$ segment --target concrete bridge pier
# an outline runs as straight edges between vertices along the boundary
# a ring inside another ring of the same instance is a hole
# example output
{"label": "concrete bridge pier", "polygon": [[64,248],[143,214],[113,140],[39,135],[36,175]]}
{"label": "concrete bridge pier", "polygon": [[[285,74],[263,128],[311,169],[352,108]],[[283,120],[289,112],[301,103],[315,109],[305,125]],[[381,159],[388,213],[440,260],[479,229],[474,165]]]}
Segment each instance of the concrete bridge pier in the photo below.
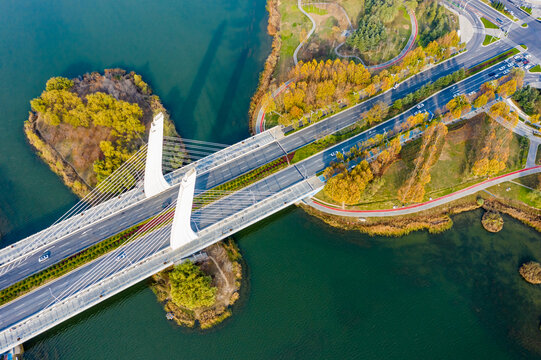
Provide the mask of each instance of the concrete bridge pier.
{"label": "concrete bridge pier", "polygon": [[163,144],[163,134],[164,120],[163,113],[160,113],[155,116],[151,124],[151,130],[150,128],[145,168],[144,181],[144,192],[146,197],[148,198],[160,193],[170,187],[163,175],[162,168]]}
{"label": "concrete bridge pier", "polygon": [[198,236],[192,229],[190,223],[196,180],[196,168],[191,168],[184,176],[179,187],[178,195],[173,222],[171,230],[171,234],[170,245],[172,249],[176,249],[196,239]]}

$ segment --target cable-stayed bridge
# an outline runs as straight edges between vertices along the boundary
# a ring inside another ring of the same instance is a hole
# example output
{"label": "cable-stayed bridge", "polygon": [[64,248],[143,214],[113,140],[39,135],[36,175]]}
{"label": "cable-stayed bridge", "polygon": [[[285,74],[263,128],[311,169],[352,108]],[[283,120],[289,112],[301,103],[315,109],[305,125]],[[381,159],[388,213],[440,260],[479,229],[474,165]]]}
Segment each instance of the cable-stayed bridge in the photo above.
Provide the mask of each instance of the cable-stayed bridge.
{"label": "cable-stayed bridge", "polygon": [[[276,141],[284,136],[278,128],[249,138],[232,146],[163,136],[163,117],[160,113],[153,122],[148,143],[50,227],[11,246],[0,250],[0,288],[5,288],[106,238],[147,220],[130,238],[125,245],[76,270],[5,305],[0,308],[0,352],[25,341],[72,316],[188,256],[283,208],[304,197],[321,186],[321,181],[313,179],[309,181],[300,175],[259,182],[238,191],[212,190],[217,186],[253,169],[285,155],[284,150]],[[46,250],[51,258],[41,263],[38,259]]]}
{"label": "cable-stayed bridge", "polygon": [[[286,207],[318,190],[323,184],[315,175],[335,159],[336,152],[344,152],[375,135],[397,133],[403,123],[415,110],[407,111],[370,129],[235,192],[221,191],[215,188],[329,134],[346,130],[357,122],[360,115],[379,101],[391,102],[419,88],[430,80],[425,76],[408,81],[398,89],[373,98],[285,137],[280,128],[272,129],[227,147],[222,144],[163,137],[159,118],[155,120],[147,144],[90,194],[50,227],[0,251],[0,290],[109,237],[146,220],[145,226],[139,228],[125,245],[102,257],[0,307],[0,353],[39,334],[86,309],[186,257]],[[448,102],[457,92],[466,93],[478,90],[481,84],[491,79],[490,73],[497,70],[497,64],[423,101],[424,109],[433,112]],[[440,76],[454,71],[463,64],[450,62],[438,72]],[[41,264],[37,259],[47,250],[51,250],[50,258]]]}

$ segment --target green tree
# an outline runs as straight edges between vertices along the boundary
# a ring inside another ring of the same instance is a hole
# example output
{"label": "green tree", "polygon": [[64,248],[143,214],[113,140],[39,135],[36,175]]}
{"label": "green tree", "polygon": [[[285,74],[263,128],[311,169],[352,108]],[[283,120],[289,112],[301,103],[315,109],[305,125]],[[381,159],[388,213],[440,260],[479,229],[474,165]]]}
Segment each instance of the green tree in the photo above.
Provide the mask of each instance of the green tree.
{"label": "green tree", "polygon": [[216,294],[217,288],[211,285],[211,277],[204,274],[199,267],[188,261],[186,261],[177,266],[169,273],[169,277],[171,285],[171,293],[172,301],[177,305],[192,310],[202,307],[212,306],[216,300]]}
{"label": "green tree", "polygon": [[57,90],[69,90],[73,87],[74,83],[73,81],[64,77],[53,77],[48,80],[46,84],[46,91]]}

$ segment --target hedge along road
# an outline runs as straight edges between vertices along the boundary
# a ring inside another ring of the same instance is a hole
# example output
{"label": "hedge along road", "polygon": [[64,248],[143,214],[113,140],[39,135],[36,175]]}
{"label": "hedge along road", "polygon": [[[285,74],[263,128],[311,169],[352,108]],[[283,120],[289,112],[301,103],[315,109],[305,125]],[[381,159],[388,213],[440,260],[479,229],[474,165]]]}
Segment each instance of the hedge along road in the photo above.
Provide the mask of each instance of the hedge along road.
{"label": "hedge along road", "polygon": [[430,209],[464,197],[470,195],[474,194],[479,191],[498,184],[521,177],[541,172],[541,165],[515,171],[485,180],[481,182],[447,195],[429,201],[395,209],[369,210],[354,210],[342,209],[323,204],[313,199],[307,199],[303,201],[318,210],[329,214],[341,216],[354,217],[383,217],[404,215],[411,214]]}

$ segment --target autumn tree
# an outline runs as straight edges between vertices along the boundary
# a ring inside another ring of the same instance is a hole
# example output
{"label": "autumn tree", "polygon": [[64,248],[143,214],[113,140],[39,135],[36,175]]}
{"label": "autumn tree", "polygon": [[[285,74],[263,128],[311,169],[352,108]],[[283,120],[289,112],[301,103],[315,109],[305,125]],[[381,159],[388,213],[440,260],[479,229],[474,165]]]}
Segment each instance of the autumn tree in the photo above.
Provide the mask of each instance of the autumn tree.
{"label": "autumn tree", "polygon": [[518,122],[518,114],[515,112],[511,112],[509,105],[502,101],[500,101],[490,107],[489,114],[492,118],[499,118],[503,119],[510,124],[515,127]]}
{"label": "autumn tree", "polygon": [[57,90],[69,90],[73,87],[74,83],[73,81],[64,77],[54,77],[50,79],[49,79],[46,84],[46,91]]}
{"label": "autumn tree", "polygon": [[455,120],[461,117],[463,113],[468,112],[471,108],[471,106],[468,100],[465,95],[460,95],[455,97],[447,103],[446,107],[449,111]]}
{"label": "autumn tree", "polygon": [[382,122],[380,121],[384,120],[388,113],[389,109],[386,103],[379,101],[369,110],[363,114],[361,116],[361,120],[365,120],[367,124],[371,125],[375,123]]}
{"label": "autumn tree", "polygon": [[332,200],[342,205],[343,208],[345,204],[354,204],[358,202],[362,193],[369,182],[373,179],[373,175],[370,169],[370,167],[367,161],[363,160],[350,171],[346,170],[333,177],[328,180],[324,188],[326,192]]}
{"label": "autumn tree", "polygon": [[517,83],[516,79],[512,79],[500,85],[497,89],[497,94],[502,97],[505,98],[511,95],[516,91],[517,87]]}
{"label": "autumn tree", "polygon": [[204,274],[199,267],[195,265],[190,261],[185,261],[173,269],[169,274],[169,279],[171,286],[171,300],[177,305],[192,310],[198,308],[212,306],[216,300],[216,294],[217,288],[213,286],[211,277]]}

